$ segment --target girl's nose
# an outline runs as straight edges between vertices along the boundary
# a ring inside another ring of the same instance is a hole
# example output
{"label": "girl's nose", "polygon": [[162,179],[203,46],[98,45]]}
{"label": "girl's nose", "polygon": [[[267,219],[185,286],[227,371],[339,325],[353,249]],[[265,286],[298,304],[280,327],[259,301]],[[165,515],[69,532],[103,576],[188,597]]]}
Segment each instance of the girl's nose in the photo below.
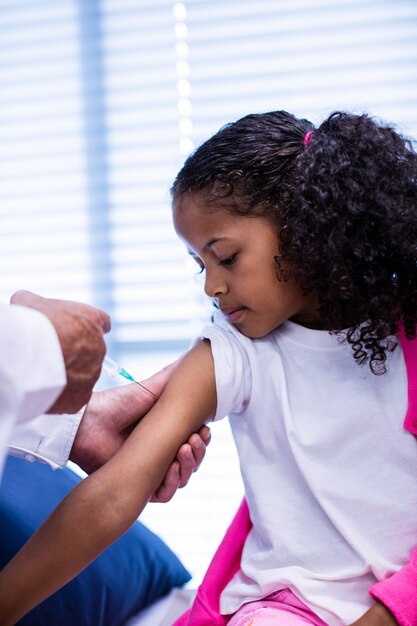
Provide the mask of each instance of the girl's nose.
{"label": "girl's nose", "polygon": [[221,279],[221,276],[216,272],[210,272],[210,273],[206,271],[206,277],[204,289],[206,294],[211,298],[215,298],[224,295],[227,291],[227,285],[225,281]]}

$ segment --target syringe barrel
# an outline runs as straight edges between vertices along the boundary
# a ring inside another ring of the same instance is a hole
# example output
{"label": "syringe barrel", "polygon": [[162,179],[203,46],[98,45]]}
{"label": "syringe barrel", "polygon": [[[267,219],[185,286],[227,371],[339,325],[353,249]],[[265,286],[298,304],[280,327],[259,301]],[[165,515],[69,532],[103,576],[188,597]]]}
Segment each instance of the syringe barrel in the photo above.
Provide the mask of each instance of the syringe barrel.
{"label": "syringe barrel", "polygon": [[102,365],[102,369],[106,371],[106,373],[113,377],[115,377],[120,373],[120,369],[121,369],[119,365],[109,357],[106,355],[104,358]]}

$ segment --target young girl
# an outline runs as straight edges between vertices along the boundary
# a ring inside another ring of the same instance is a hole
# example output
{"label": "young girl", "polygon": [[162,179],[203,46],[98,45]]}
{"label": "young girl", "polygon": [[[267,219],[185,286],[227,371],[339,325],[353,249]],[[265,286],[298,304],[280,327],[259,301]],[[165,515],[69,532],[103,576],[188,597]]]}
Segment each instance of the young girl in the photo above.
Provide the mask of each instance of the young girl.
{"label": "young girl", "polygon": [[229,415],[238,451],[252,526],[245,540],[239,569],[220,594],[220,612],[229,625],[348,625],[417,624],[417,556],[412,552],[417,542],[417,443],[410,431],[413,385],[408,380],[404,349],[417,335],[417,157],[410,144],[392,130],[365,116],[334,113],[318,128],[283,111],[248,116],[220,130],[188,159],[172,185],[174,228],[205,275],[205,291],[218,308],[213,325],[204,329],[201,338],[181,361],[161,397],[114,458],[75,489],[0,576],[0,622],[10,624],[77,573],[132,524],[154,491],[181,442],[208,420]]}

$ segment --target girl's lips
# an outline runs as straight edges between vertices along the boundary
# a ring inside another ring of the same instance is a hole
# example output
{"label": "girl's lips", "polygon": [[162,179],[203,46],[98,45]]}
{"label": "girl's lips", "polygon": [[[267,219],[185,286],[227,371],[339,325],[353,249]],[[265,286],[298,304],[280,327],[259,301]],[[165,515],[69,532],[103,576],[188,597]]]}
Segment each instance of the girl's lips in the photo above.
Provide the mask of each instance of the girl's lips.
{"label": "girl's lips", "polygon": [[243,307],[238,309],[230,310],[226,311],[228,310],[223,311],[223,312],[228,318],[231,323],[235,323],[238,322],[246,310],[247,309]]}

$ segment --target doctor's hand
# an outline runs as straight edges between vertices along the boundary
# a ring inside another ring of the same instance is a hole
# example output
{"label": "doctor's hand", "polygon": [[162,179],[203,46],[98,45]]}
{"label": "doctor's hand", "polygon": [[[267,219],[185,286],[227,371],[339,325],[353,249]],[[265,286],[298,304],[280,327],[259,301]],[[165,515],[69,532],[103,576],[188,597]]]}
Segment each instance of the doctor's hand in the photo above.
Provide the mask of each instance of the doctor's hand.
{"label": "doctor's hand", "polygon": [[[77,432],[69,458],[88,473],[92,473],[113,456],[121,446],[138,422],[150,409],[156,401],[156,397],[150,394],[137,384],[133,383],[97,392],[94,392],[84,414]],[[206,447],[210,441],[210,429],[204,425],[198,433],[193,434],[180,448],[163,481],[151,500],[153,502],[168,502],[178,489],[186,485],[192,473],[198,469],[205,455]],[[160,395],[176,365],[174,362],[142,383],[157,396]]]}
{"label": "doctor's hand", "polygon": [[106,350],[103,334],[110,331],[111,324],[109,316],[103,311],[81,303],[62,300],[45,298],[27,291],[18,291],[11,297],[11,304],[23,306],[34,309],[45,315],[55,328],[61,348],[66,370],[67,382],[66,386],[56,401],[49,409],[48,413],[74,413],[83,407],[90,399],[93,388],[101,373],[101,366]]}
{"label": "doctor's hand", "polygon": [[349,626],[398,626],[398,623],[391,612],[381,603],[377,601],[366,613],[353,623]]}

